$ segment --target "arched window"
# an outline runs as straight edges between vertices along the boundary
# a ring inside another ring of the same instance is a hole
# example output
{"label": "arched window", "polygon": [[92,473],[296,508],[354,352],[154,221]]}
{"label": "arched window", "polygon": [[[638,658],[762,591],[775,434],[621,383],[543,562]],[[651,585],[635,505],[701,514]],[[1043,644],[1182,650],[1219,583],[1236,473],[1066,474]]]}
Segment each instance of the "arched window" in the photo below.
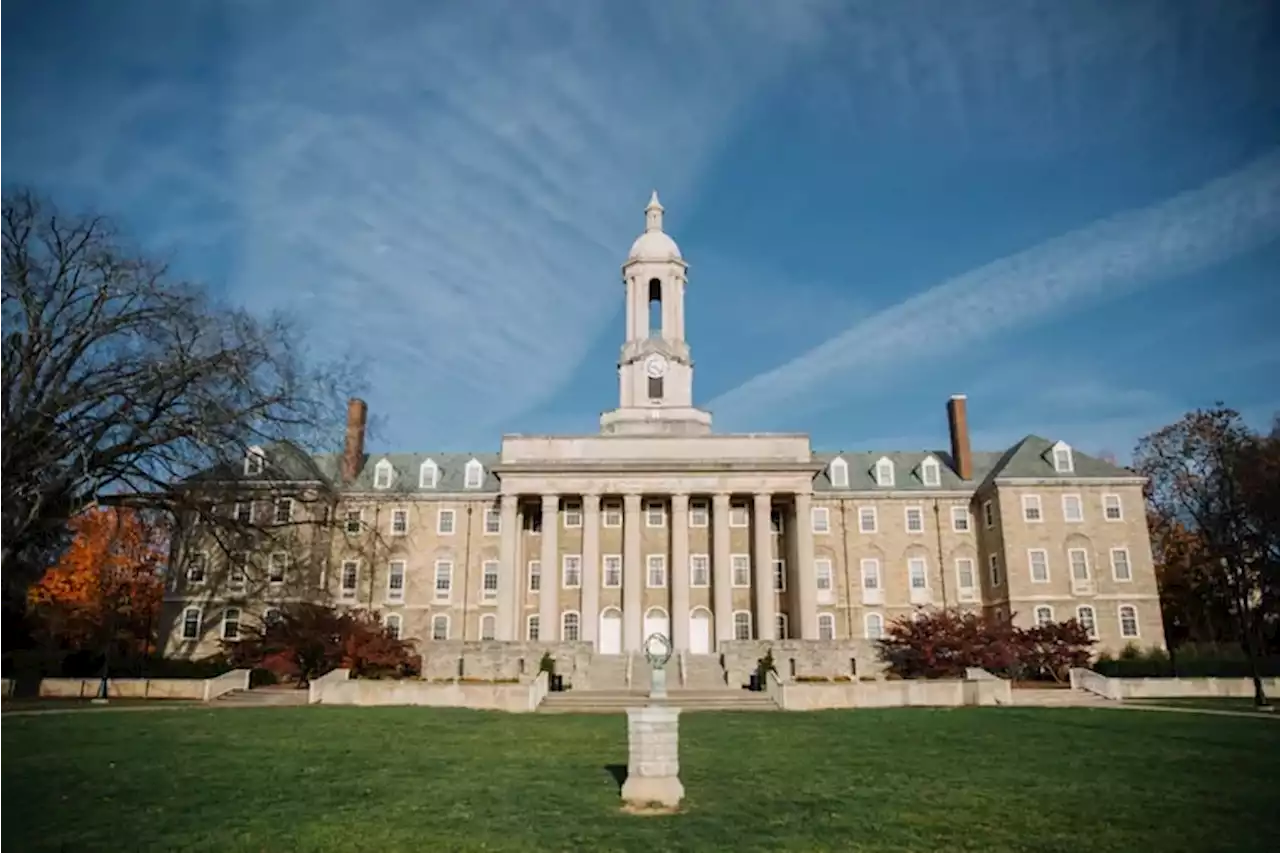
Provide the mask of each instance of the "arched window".
{"label": "arched window", "polygon": [[877,613],[870,613],[865,616],[865,632],[867,640],[879,640],[883,635],[883,617]]}
{"label": "arched window", "polygon": [[481,617],[480,624],[480,640],[491,641],[496,638],[496,616],[493,614],[486,614]]}
{"label": "arched window", "polygon": [[478,489],[482,487],[485,473],[483,465],[478,460],[473,458],[465,465],[465,472],[464,487],[468,489]]}
{"label": "arched window", "polygon": [[829,613],[820,613],[818,616],[818,638],[821,640],[835,640],[835,618],[833,614]]}
{"label": "arched window", "polygon": [[647,308],[649,320],[649,337],[663,337],[662,284],[658,278],[652,278],[648,284],[648,303]]}
{"label": "arched window", "polygon": [[566,611],[562,616],[562,639],[566,642],[578,642],[580,633],[580,618],[578,613],[574,611]]}
{"label": "arched window", "polygon": [[527,619],[526,635],[527,641],[534,642],[538,642],[540,635],[540,619],[538,615],[530,615]]}
{"label": "arched window", "polygon": [[374,488],[381,490],[389,489],[392,484],[394,476],[394,469],[391,463],[385,459],[381,459],[375,467],[374,482]]}
{"label": "arched window", "polygon": [[830,462],[828,468],[828,477],[833,487],[842,489],[849,487],[848,468],[847,462],[842,457],[837,457]]}
{"label": "arched window", "polygon": [[448,615],[444,614],[436,614],[432,620],[432,639],[436,641],[443,641],[449,639],[450,631],[450,619]]}
{"label": "arched window", "polygon": [[733,614],[734,636],[736,640],[748,640],[752,639],[752,617],[750,612],[746,611],[738,611]]}
{"label": "arched window", "polygon": [[432,489],[436,488],[438,481],[439,469],[437,464],[432,459],[428,459],[421,463],[420,468],[419,488],[428,489]]}
{"label": "arched window", "polygon": [[398,614],[387,614],[384,620],[384,627],[388,635],[396,639],[400,639],[402,628],[402,617]]}

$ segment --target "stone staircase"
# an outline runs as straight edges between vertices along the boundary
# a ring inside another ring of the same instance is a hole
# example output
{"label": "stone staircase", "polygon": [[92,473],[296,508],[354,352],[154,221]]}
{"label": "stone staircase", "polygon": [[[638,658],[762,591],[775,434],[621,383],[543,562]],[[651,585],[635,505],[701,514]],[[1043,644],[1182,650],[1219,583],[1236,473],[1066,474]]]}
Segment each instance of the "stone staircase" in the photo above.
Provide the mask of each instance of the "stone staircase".
{"label": "stone staircase", "polygon": [[592,690],[627,690],[626,675],[627,658],[623,655],[594,655],[591,660],[587,674],[587,680],[583,687]]}
{"label": "stone staircase", "polygon": [[1065,688],[1027,688],[1011,690],[1012,702],[1013,707],[1115,707],[1119,704],[1087,691]]}
{"label": "stone staircase", "polygon": [[308,690],[286,685],[271,685],[244,690],[236,689],[215,698],[211,704],[221,707],[255,707],[308,705]]}
{"label": "stone staircase", "polygon": [[722,690],[727,687],[726,676],[718,655],[699,655],[687,654],[684,658],[684,680],[680,686],[685,689],[698,690]]}
{"label": "stone staircase", "polygon": [[669,697],[664,700],[651,700],[645,690],[575,690],[547,694],[538,708],[538,713],[607,713],[624,714],[628,708],[650,705],[678,707],[687,712],[698,711],[778,711],[777,704],[766,694],[722,687],[718,689],[668,689]]}

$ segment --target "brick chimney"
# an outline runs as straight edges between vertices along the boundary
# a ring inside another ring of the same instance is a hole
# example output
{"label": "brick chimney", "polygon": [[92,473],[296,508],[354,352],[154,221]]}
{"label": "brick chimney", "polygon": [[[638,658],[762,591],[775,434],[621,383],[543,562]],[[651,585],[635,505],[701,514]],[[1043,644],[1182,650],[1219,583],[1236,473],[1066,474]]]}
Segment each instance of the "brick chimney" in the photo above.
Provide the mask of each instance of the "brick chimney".
{"label": "brick chimney", "polygon": [[367,404],[359,398],[350,398],[348,405],[344,450],[341,463],[341,475],[344,483],[350,483],[358,476],[363,466],[365,433],[367,416]]}
{"label": "brick chimney", "polygon": [[965,394],[952,395],[947,405],[948,418],[951,444],[951,452],[957,474],[964,480],[971,480],[973,473]]}

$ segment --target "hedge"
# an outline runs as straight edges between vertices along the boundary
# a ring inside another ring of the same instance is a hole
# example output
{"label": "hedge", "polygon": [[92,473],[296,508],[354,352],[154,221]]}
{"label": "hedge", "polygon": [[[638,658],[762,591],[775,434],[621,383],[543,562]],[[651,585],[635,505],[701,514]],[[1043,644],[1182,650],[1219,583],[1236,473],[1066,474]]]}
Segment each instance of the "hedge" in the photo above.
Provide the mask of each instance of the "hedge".
{"label": "hedge", "polygon": [[[1170,653],[1158,647],[1143,651],[1131,645],[1123,650],[1117,659],[1104,655],[1091,665],[1093,670],[1107,677],[1124,678],[1143,678],[1166,677],[1200,678],[1207,677],[1236,678],[1251,676],[1249,661],[1241,649],[1233,646],[1201,646],[1187,645]],[[1258,660],[1259,673],[1264,677],[1280,677],[1280,655],[1269,655]]]}

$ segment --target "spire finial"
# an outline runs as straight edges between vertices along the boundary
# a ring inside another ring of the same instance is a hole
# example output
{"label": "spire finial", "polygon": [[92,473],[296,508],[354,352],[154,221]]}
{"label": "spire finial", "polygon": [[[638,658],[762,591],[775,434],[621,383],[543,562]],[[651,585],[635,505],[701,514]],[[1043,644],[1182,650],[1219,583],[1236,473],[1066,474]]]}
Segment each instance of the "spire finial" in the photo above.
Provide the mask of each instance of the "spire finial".
{"label": "spire finial", "polygon": [[646,214],[646,231],[661,231],[663,223],[662,216],[664,209],[659,201],[656,189],[652,191],[651,198],[645,210]]}

